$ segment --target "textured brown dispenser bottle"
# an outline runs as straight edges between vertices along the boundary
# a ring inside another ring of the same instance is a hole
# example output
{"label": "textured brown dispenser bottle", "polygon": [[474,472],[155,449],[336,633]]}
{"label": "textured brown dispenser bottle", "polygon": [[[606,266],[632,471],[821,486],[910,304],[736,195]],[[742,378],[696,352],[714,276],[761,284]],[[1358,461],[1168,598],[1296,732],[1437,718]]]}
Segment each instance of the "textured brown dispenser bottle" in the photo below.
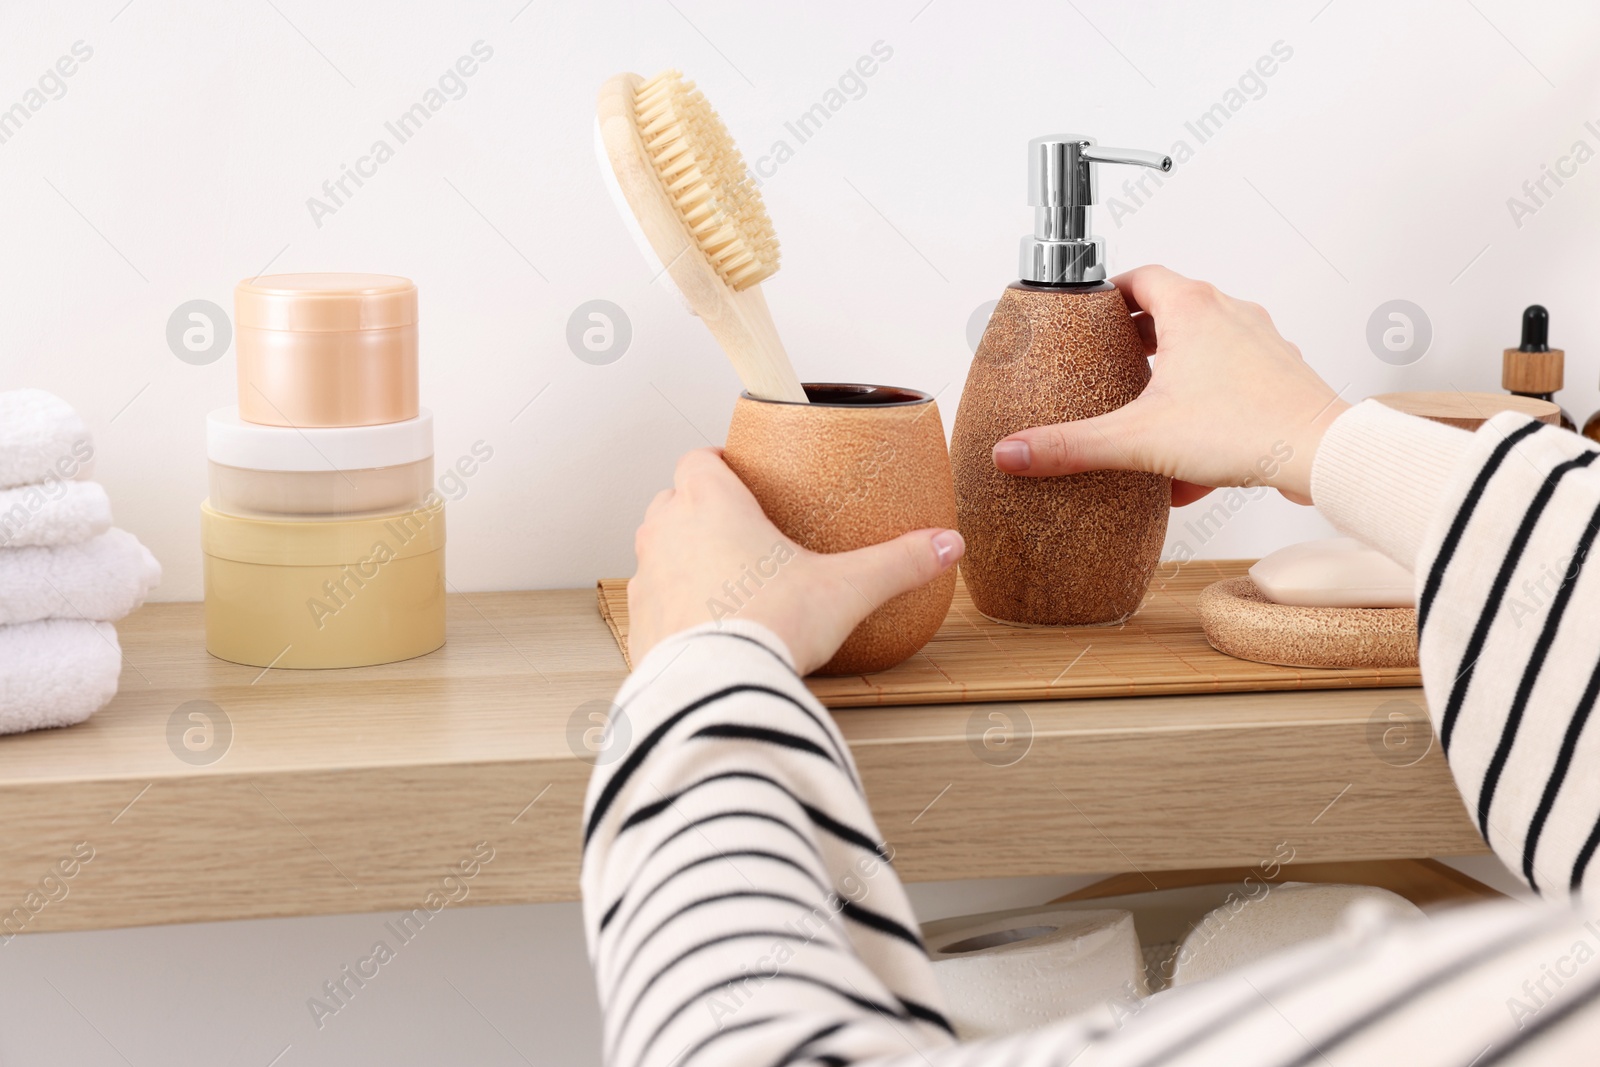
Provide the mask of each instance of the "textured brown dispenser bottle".
{"label": "textured brown dispenser bottle", "polygon": [[960,568],[976,608],[994,620],[1025,625],[1099,625],[1117,623],[1138,609],[1159,558],[1170,504],[1170,480],[1147,473],[1101,470],[1047,479],[1000,472],[992,461],[993,446],[1004,437],[1024,429],[1099,416],[1137,399],[1152,376],[1141,339],[1121,293],[1106,281],[1104,241],[1090,232],[1091,205],[1097,201],[1096,163],[1121,163],[1170,171],[1172,159],[1156,152],[1101,147],[1090,137],[1065,134],[1032,139],[1028,146],[1028,193],[1035,229],[1021,240],[1020,281],[1007,287],[993,312],[970,369],[954,425],[951,451],[960,529],[968,546]]}
{"label": "textured brown dispenser bottle", "polygon": [[1082,288],[1043,287],[1018,282],[1006,290],[993,313],[970,370],[954,425],[951,454],[960,528],[968,547],[961,569],[974,604],[983,614],[999,621],[1037,625],[1093,625],[1119,622],[1138,608],[1160,555],[1170,503],[1170,480],[1141,472],[1095,471],[1055,478],[1022,477],[997,470],[991,457],[994,444],[1007,435],[1031,427],[1097,416],[1127,404],[1141,393],[1151,374],[1142,344],[1120,292],[1108,284]]}

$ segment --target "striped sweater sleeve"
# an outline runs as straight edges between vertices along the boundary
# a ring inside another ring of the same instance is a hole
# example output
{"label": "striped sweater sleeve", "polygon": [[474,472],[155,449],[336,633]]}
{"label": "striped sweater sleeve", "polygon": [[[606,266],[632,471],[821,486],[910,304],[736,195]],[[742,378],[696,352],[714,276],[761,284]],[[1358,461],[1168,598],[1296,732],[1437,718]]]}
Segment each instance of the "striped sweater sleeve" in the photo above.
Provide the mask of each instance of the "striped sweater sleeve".
{"label": "striped sweater sleeve", "polygon": [[1330,427],[1313,468],[1313,493],[1320,507],[1341,529],[1370,542],[1413,569],[1418,585],[1419,658],[1433,727],[1472,818],[1499,858],[1541,893],[1566,895],[1600,883],[1600,875],[1586,880],[1600,836],[1600,725],[1589,725],[1600,684],[1600,562],[1590,556],[1600,527],[1600,453],[1584,438],[1511,412],[1496,416],[1473,434],[1405,416],[1370,401],[1348,410]]}
{"label": "striped sweater sleeve", "polygon": [[[932,966],[840,732],[795,674],[784,644],[760,626],[728,620],[677,635],[650,652],[623,687],[585,807],[582,881],[586,931],[603,1011],[603,1057],[614,1067],[783,1067],[789,1063],[886,1067],[1013,1067],[1230,1065],[1253,1067],[1403,1063],[1416,1067],[1590,1062],[1600,1032],[1600,903],[1471,908],[1417,923],[1386,925],[1358,912],[1335,937],[1145,1001],[1131,1015],[1121,1000],[1063,1023],[1007,1039],[961,1044],[952,1036]],[[1315,462],[1312,492],[1336,523],[1414,567],[1423,590],[1422,658],[1429,704],[1470,810],[1486,810],[1490,842],[1509,860],[1531,852],[1533,880],[1547,890],[1581,883],[1600,804],[1599,762],[1584,728],[1600,638],[1593,609],[1600,574],[1585,566],[1600,487],[1588,475],[1588,448],[1576,437],[1502,418],[1475,436],[1360,406],[1336,420]],[[1558,577],[1539,584],[1546,556]],[[1535,614],[1506,605],[1520,596]]]}
{"label": "striped sweater sleeve", "polygon": [[607,1063],[635,1065],[788,1063],[836,1055],[852,1060],[890,1050],[920,1054],[951,1045],[952,1037],[911,909],[865,800],[848,748],[830,718],[797,677],[785,645],[762,626],[727,619],[680,634],[660,644],[641,661],[618,695],[605,752],[591,779],[586,810],[582,885],[588,934],[605,1017],[604,1046]]}
{"label": "striped sweater sleeve", "polygon": [[942,998],[905,897],[838,730],[793,672],[783,643],[758,626],[726,621],[670,638],[643,660],[622,690],[586,802],[582,880],[586,931],[602,1006],[604,1062],[619,1067],[778,1067],[793,1064],[886,1067],[1173,1067],[1225,1063],[1239,1067],[1306,1067],[1405,1063],[1410,1067],[1586,1062],[1600,1034],[1600,910],[1579,913],[1559,906],[1468,909],[1431,921],[1385,928],[1358,914],[1337,937],[1150,1000],[1130,1012],[1120,990],[1100,1010],[1014,1038],[958,1044],[944,1021]]}

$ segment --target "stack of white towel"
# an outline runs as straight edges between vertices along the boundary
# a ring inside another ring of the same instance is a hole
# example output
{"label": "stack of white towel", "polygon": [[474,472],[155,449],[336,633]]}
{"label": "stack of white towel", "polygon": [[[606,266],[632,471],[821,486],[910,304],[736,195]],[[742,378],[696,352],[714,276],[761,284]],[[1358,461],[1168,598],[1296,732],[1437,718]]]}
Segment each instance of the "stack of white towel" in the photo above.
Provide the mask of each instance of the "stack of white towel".
{"label": "stack of white towel", "polygon": [[122,655],[113,623],[137,608],[161,578],[160,564],[132,534],[111,527],[111,508],[104,488],[88,479],[94,450],[87,428],[70,406],[48,392],[28,389],[0,393],[0,734],[78,723],[106,704],[116,692]]}

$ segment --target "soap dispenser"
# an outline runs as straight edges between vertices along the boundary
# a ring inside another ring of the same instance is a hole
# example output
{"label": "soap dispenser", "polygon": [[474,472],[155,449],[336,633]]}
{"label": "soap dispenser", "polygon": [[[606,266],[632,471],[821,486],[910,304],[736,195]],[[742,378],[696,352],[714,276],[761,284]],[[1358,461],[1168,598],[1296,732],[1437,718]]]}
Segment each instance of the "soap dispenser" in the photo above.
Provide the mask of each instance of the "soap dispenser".
{"label": "soap dispenser", "polygon": [[1158,153],[1100,147],[1092,137],[1060,134],[1028,142],[1028,191],[1035,214],[1034,232],[1021,242],[1021,278],[1003,291],[974,356],[954,424],[951,449],[960,530],[967,544],[961,570],[976,609],[996,621],[1025,625],[1102,625],[1118,623],[1138,609],[1160,555],[1170,504],[1170,480],[1150,473],[1102,470],[1047,479],[1006,474],[993,466],[992,448],[1000,439],[1026,428],[1098,416],[1129,403],[1141,394],[1152,375],[1142,342],[1121,293],[1106,281],[1104,240],[1090,233],[1091,205],[1096,202],[1096,163],[1123,163],[1170,171],[1171,159]]}
{"label": "soap dispenser", "polygon": [[[1502,368],[1502,387],[1514,395],[1555,402],[1554,394],[1562,388],[1564,380],[1564,350],[1550,348],[1548,344],[1549,314],[1542,305],[1530,305],[1523,312],[1519,347],[1504,349]],[[1563,429],[1576,430],[1576,425],[1563,407],[1560,411],[1560,424]]]}

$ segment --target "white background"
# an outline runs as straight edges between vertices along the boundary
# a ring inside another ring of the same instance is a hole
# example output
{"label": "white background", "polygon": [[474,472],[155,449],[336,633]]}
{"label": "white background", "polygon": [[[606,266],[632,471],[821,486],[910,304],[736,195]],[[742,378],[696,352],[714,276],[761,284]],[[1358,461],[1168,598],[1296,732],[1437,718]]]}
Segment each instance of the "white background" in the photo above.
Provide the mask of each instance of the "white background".
{"label": "white background", "polygon": [[[168,571],[159,597],[199,598],[197,505],[205,495],[204,413],[233,399],[233,353],[203,368],[180,362],[165,343],[168,315],[196,297],[230,308],[233,283],[263,270],[366,270],[407,274],[421,287],[423,401],[437,413],[437,456],[449,463],[482,438],[496,453],[450,510],[449,580],[461,590],[585,585],[631,571],[631,529],[683,450],[722,439],[738,381],[706,331],[651,280],[598,179],[591,130],[593,93],[610,73],[681,67],[702,86],[754,162],[782,137],[796,152],[762,188],[785,252],[782,270],[763,287],[802,378],[912,385],[938,394],[948,428],[968,365],[967,319],[1015,277],[1017,238],[1032,226],[1023,183],[1026,139],[1070,129],[1118,146],[1196,149],[1146,205],[1117,221],[1098,212],[1115,268],[1156,260],[1263,303],[1321,373],[1350,398],[1393,389],[1493,389],[1526,302],[1551,308],[1553,342],[1569,350],[1566,404],[1582,420],[1597,404],[1600,322],[1590,311],[1600,265],[1583,234],[1600,222],[1600,162],[1590,162],[1518,229],[1505,202],[1582,137],[1597,149],[1600,17],[1591,6],[1474,2],[1081,5],[1012,3],[757,5],[681,0],[634,3],[371,4],[249,0],[225,3],[111,2],[5,7],[0,23],[0,106],[8,106],[79,39],[95,54],[1,149],[0,386],[35,385],[67,397],[91,422],[118,521],[149,544]],[[494,56],[319,229],[306,205],[479,39]],[[1325,529],[1313,515],[1276,499],[1257,501],[1196,550],[1208,555],[1254,555]],[[1411,367],[1388,366],[1368,350],[1365,324],[1379,304],[1400,297],[1422,306],[1434,326],[1431,350]],[[591,367],[568,350],[565,325],[575,307],[599,297],[627,311],[634,339],[618,363]],[[880,40],[894,53],[818,134],[798,146],[785,129]],[[1206,144],[1185,130],[1280,40],[1294,55]],[[1142,172],[1105,167],[1103,194]]]}
{"label": "white background", "polygon": [[[1318,370],[1349,399],[1395,389],[1498,389],[1500,356],[1529,301],[1550,307],[1553,343],[1568,350],[1566,405],[1581,422],[1600,402],[1600,319],[1592,310],[1599,266],[1600,162],[1588,162],[1518,225],[1506,203],[1581,140],[1600,150],[1600,15],[1593,6],[1488,0],[1073,4],[947,0],[789,5],[679,0],[632,3],[311,3],[306,0],[7,2],[0,9],[0,110],[14,104],[79,40],[94,54],[0,149],[0,387],[39,386],[69,399],[91,423],[116,514],[166,565],[165,599],[199,597],[197,506],[205,494],[203,415],[233,399],[233,353],[198,368],[176,359],[165,339],[168,316],[192,298],[230,307],[233,283],[262,271],[360,270],[407,274],[421,287],[423,402],[435,411],[442,463],[484,439],[496,452],[450,509],[450,584],[462,590],[575,586],[631,572],[631,529],[683,450],[722,439],[738,383],[708,334],[651,280],[599,181],[590,141],[594,91],[611,73],[680,67],[703,87],[753,161],[783,137],[796,152],[762,188],[783,245],[784,267],[764,288],[802,378],[913,385],[938,394],[948,428],[968,362],[967,320],[1015,276],[1017,238],[1030,227],[1022,166],[1027,138],[1071,130],[1130,147],[1195,150],[1149,201],[1118,220],[1098,212],[1115,269],[1155,260],[1265,304]],[[14,1049],[84,1063],[120,1063],[97,1029],[138,1063],[266,1063],[285,1042],[301,1042],[280,1062],[438,1062],[453,1048],[471,1063],[521,1063],[433,973],[456,974],[535,1063],[582,1063],[593,1055],[586,968],[570,907],[460,911],[452,952],[329,1024],[348,1039],[312,1033],[302,1002],[376,916],[28,938],[0,950],[0,977]],[[494,52],[453,99],[319,227],[306,205],[479,40]],[[1181,511],[1170,535],[1204,556],[1250,556],[1327,530],[1311,511],[1261,498],[1205,539],[1186,532]],[[1409,367],[1380,362],[1365,340],[1369,316],[1392,298],[1416,302],[1432,321],[1432,347]],[[618,303],[632,322],[630,349],[607,367],[581,363],[565,341],[569,315],[592,298]],[[797,145],[785,129],[880,40],[893,54],[811,141]],[[1204,145],[1187,128],[1281,40],[1294,54]],[[38,979],[67,983],[89,1010],[69,1012]],[[1105,170],[1104,194],[1139,173]]]}

